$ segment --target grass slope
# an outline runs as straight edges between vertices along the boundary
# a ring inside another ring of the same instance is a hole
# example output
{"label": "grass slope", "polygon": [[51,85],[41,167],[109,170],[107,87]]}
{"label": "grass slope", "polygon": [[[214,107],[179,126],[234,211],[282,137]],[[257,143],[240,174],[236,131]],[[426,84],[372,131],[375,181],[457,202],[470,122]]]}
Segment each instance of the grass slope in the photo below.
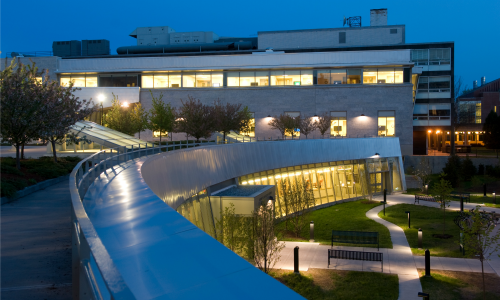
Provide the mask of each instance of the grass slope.
{"label": "grass slope", "polygon": [[[366,212],[371,209],[381,204],[375,201],[361,200],[357,201],[347,202],[321,209],[316,210],[310,213],[308,223],[303,229],[300,236],[298,238],[289,233],[286,234],[284,240],[291,241],[309,241],[309,222],[314,220],[314,231],[315,241],[324,244],[331,245],[331,230],[354,231],[362,231],[379,232],[380,247],[385,248],[392,248],[392,243],[389,230],[384,226],[366,217]],[[344,245],[364,247],[367,246],[372,247],[376,247],[376,245],[345,244],[335,243],[335,245]],[[284,230],[285,226],[284,221],[278,225],[278,230]]]}
{"label": "grass slope", "polygon": [[320,299],[398,299],[399,289],[398,276],[390,274],[368,272],[346,271],[318,269],[310,269],[300,274],[295,274],[291,271],[277,270],[269,274],[308,300]]}
{"label": "grass slope", "polygon": [[[433,234],[443,234],[443,213],[442,209],[415,205],[411,204],[399,204],[386,208],[386,216],[381,212],[378,216],[401,227],[404,231],[407,239],[414,255],[424,255],[424,250],[418,250],[418,228],[422,228],[423,234],[423,249],[429,249],[432,256],[455,257],[463,257],[459,250],[459,235],[460,231],[458,227],[454,224],[453,219],[459,212],[446,210],[446,233],[454,236],[451,238],[447,239],[433,238]],[[411,211],[411,228],[408,230],[408,219],[405,211]]]}

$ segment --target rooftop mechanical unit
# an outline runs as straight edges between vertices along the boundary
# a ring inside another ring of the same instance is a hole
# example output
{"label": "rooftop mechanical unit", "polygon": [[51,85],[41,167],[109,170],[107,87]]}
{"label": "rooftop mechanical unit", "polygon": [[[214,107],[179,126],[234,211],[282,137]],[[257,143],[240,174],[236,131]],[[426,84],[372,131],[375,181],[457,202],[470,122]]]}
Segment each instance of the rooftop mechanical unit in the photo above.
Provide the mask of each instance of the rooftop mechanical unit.
{"label": "rooftop mechanical unit", "polygon": [[97,40],[82,40],[82,56],[108,55],[110,54],[110,44],[109,40],[101,39]]}
{"label": "rooftop mechanical unit", "polygon": [[54,41],[52,47],[54,56],[64,57],[73,56],[81,56],[81,41],[76,40],[72,40],[70,41]]}

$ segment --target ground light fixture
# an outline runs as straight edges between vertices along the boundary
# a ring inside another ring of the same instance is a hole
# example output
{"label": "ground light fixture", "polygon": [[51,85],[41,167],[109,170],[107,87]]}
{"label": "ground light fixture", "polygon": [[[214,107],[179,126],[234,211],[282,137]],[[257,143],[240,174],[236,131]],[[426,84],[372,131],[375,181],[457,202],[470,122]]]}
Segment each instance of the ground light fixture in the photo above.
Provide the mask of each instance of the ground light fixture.
{"label": "ground light fixture", "polygon": [[294,272],[295,274],[299,274],[299,248],[297,245],[294,249]]}
{"label": "ground light fixture", "polygon": [[424,300],[429,300],[429,295],[428,293],[418,292],[418,297],[422,297],[423,299]]}
{"label": "ground light fixture", "polygon": [[492,193],[494,200],[494,204],[496,204],[496,193],[494,192]]}
{"label": "ground light fixture", "polygon": [[310,242],[314,242],[314,221],[311,221],[310,224]]}
{"label": "ground light fixture", "polygon": [[428,185],[426,183],[425,187],[426,193],[428,196]]}
{"label": "ground light fixture", "polygon": [[410,226],[410,211],[405,211],[406,214],[407,212],[408,218],[408,228],[412,228]]}
{"label": "ground light fixture", "polygon": [[422,230],[420,227],[418,230],[418,249],[421,250],[422,248]]}

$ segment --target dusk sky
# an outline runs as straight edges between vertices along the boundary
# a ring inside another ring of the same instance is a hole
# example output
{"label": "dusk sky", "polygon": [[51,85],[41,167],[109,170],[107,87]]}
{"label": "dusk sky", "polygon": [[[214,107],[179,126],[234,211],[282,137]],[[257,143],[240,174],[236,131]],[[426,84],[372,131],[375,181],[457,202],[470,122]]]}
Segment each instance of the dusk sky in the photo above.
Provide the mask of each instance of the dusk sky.
{"label": "dusk sky", "polygon": [[388,25],[406,25],[406,43],[455,41],[455,76],[461,76],[470,88],[474,79],[480,81],[480,76],[486,76],[487,82],[500,78],[500,0],[482,1],[324,1],[147,1],[114,1],[109,0],[63,1],[56,0],[36,1],[27,0],[19,1],[5,1],[1,2],[1,57],[10,56],[10,52],[51,51],[52,41],[92,39],[108,39],[111,43],[111,53],[116,55],[116,49],[121,46],[136,44],[136,40],[128,36],[136,27],[155,26],[170,26],[178,32],[193,31],[212,31],[221,36],[236,36],[241,37],[256,36],[258,31],[330,28],[342,27],[342,17],[361,16],[363,26],[369,26],[370,9],[379,8],[388,8]]}

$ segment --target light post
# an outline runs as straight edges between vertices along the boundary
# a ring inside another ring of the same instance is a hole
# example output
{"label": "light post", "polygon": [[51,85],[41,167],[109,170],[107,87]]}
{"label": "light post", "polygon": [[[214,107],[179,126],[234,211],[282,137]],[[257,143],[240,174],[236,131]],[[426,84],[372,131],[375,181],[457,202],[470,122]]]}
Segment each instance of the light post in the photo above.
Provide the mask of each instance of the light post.
{"label": "light post", "polygon": [[379,201],[383,204],[383,209],[384,215],[385,217],[385,206],[386,202],[384,201]]}
{"label": "light post", "polygon": [[310,242],[314,242],[314,221],[311,221],[310,224]]}
{"label": "light post", "polygon": [[294,272],[295,274],[299,274],[299,248],[297,245],[294,249]]}
{"label": "light post", "polygon": [[418,230],[418,249],[421,250],[422,248],[422,230],[420,227]]}
{"label": "light post", "polygon": [[408,228],[412,228],[410,226],[410,211],[405,211],[406,214],[407,212],[408,218]]}
{"label": "light post", "polygon": [[426,277],[430,277],[431,276],[430,267],[430,252],[427,248],[425,251],[425,275]]}
{"label": "light post", "polygon": [[387,195],[387,189],[384,189],[384,203],[387,203],[386,197]]}
{"label": "light post", "polygon": [[496,193],[494,192],[492,193],[494,200],[494,204],[496,204]]}
{"label": "light post", "polygon": [[426,195],[428,195],[428,185],[427,184],[425,185]]}
{"label": "light post", "polygon": [[103,126],[103,103],[105,98],[104,95],[100,94],[98,97],[99,103],[100,101],[101,109],[101,126]]}

